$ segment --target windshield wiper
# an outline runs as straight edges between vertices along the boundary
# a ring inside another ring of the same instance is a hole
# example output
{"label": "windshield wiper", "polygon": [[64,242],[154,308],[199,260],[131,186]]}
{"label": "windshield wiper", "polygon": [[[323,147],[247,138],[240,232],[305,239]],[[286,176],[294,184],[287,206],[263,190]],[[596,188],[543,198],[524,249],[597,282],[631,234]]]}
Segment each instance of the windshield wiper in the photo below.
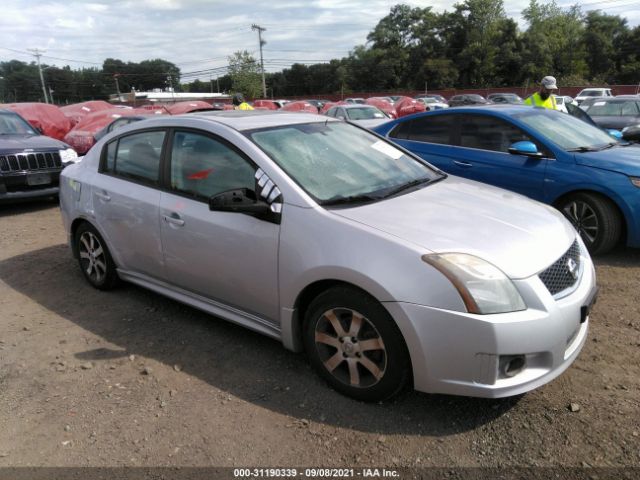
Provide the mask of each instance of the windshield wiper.
{"label": "windshield wiper", "polygon": [[397,194],[401,192],[411,188],[415,186],[431,182],[434,179],[428,178],[419,178],[421,179],[416,179],[394,188],[386,193],[384,196],[386,198]]}
{"label": "windshield wiper", "polygon": [[592,152],[604,150],[612,147],[618,145],[618,143],[616,142],[610,142],[608,143],[603,145],[595,146],[583,146],[570,149],[566,150],[569,152]]}
{"label": "windshield wiper", "polygon": [[569,152],[592,152],[597,151],[600,149],[599,148],[591,146],[582,146],[566,150]]}
{"label": "windshield wiper", "polygon": [[363,195],[358,195],[342,196],[334,197],[327,200],[321,202],[321,205],[325,206],[340,205],[345,204],[360,203],[364,203],[379,200],[384,197],[367,194],[361,194]]}

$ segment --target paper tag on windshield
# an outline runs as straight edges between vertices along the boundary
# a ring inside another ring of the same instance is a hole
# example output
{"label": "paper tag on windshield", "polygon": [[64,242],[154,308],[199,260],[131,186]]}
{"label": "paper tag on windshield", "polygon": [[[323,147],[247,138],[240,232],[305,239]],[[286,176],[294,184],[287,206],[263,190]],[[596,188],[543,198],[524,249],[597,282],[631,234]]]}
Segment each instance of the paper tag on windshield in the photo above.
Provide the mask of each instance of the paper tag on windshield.
{"label": "paper tag on windshield", "polygon": [[606,104],[606,102],[594,102],[593,106],[602,106]]}
{"label": "paper tag on windshield", "polygon": [[400,150],[397,149],[383,141],[378,141],[372,145],[372,149],[373,148],[382,153],[390,157],[395,160],[399,159],[403,154]]}

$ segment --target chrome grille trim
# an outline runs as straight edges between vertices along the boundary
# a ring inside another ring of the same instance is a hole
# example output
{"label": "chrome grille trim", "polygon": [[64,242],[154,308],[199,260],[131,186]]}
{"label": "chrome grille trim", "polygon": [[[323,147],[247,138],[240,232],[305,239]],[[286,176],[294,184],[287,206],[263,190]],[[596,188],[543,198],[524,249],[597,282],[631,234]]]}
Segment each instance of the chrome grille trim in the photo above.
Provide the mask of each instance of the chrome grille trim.
{"label": "chrome grille trim", "polygon": [[[568,250],[554,263],[538,275],[540,279],[554,298],[561,298],[569,294],[578,283],[582,275],[583,267],[581,259],[580,245],[576,239]],[[574,262],[575,279],[572,274],[569,266],[570,262]]]}
{"label": "chrome grille trim", "polygon": [[59,151],[54,152],[22,153],[0,155],[0,173],[17,173],[27,171],[63,168]]}

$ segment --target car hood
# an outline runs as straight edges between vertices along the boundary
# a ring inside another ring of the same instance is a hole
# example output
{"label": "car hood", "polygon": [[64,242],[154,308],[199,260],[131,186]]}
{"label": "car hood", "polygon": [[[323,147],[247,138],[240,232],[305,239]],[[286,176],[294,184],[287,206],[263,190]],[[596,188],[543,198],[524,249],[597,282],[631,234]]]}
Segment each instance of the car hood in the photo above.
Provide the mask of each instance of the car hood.
{"label": "car hood", "polygon": [[627,175],[640,176],[640,144],[631,144],[633,145],[615,147],[597,152],[584,152],[575,154],[576,164],[613,171]]}
{"label": "car hood", "polygon": [[472,254],[490,262],[514,279],[529,277],[545,269],[563,255],[575,239],[576,233],[570,224],[561,214],[550,207],[511,192],[454,176],[413,192],[371,204],[348,209],[332,209],[333,213],[395,236],[437,253],[455,252]]}
{"label": "car hood", "polygon": [[55,149],[64,149],[69,148],[65,143],[43,135],[0,135],[0,153],[4,154],[21,152],[27,149],[33,149],[34,151],[45,150],[49,151]]}

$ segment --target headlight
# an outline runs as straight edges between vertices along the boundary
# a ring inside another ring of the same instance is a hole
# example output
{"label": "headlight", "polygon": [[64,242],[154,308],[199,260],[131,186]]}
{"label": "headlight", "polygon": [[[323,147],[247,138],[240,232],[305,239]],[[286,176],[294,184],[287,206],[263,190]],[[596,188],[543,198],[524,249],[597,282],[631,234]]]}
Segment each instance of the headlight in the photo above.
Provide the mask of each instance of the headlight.
{"label": "headlight", "polygon": [[629,177],[629,178],[633,185],[640,188],[640,177]]}
{"label": "headlight", "polygon": [[77,159],[78,156],[75,150],[71,148],[67,148],[67,149],[59,151],[60,156],[63,164],[73,162]]}
{"label": "headlight", "polygon": [[489,263],[477,257],[471,255],[458,253],[446,253],[444,254],[428,254],[422,256],[422,260],[434,267],[449,279],[459,293],[469,313],[482,314],[488,314],[512,312],[526,309],[525,303],[512,282],[501,270]]}

